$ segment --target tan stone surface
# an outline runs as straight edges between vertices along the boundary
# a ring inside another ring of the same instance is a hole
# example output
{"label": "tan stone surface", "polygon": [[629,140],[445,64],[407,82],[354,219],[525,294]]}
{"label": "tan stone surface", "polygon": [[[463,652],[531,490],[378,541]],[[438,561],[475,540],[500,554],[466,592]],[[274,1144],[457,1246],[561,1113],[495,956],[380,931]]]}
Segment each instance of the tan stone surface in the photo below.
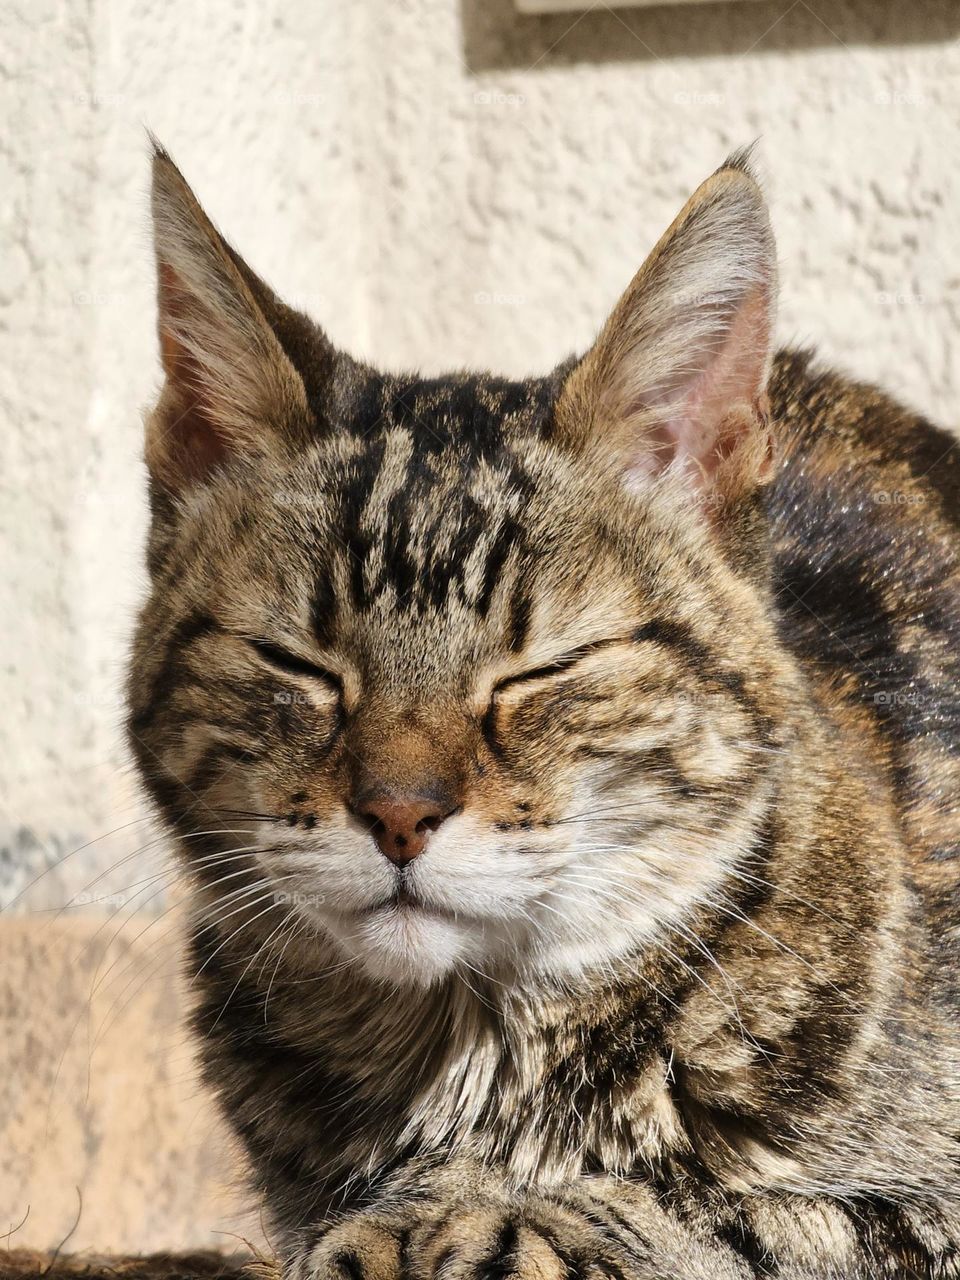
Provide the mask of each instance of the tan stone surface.
{"label": "tan stone surface", "polygon": [[123,1257],[115,1255],[69,1255],[52,1257],[49,1253],[23,1250],[0,1251],[0,1280],[127,1280],[275,1280],[278,1272],[265,1260],[251,1262],[248,1257],[224,1255],[211,1252],[180,1254],[155,1254],[143,1257]]}
{"label": "tan stone surface", "polygon": [[237,1246],[238,1240],[217,1232],[237,1232],[261,1242],[255,1215],[243,1214],[242,1170],[208,1098],[197,1082],[190,1044],[183,1024],[184,998],[178,981],[178,936],[166,917],[80,917],[69,921],[34,915],[0,920],[0,1236],[23,1223],[8,1239],[11,1247],[51,1249],[69,1235],[69,1252],[93,1250],[126,1253]]}

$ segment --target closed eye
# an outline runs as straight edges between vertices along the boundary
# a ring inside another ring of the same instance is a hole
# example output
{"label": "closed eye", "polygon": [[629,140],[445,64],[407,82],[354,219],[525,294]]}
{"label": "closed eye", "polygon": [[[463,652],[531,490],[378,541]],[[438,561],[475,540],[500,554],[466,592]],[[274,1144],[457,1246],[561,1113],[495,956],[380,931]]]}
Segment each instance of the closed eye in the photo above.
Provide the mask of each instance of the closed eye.
{"label": "closed eye", "polygon": [[517,685],[546,679],[566,671],[599,649],[623,643],[625,638],[617,637],[586,643],[560,656],[550,662],[505,678],[496,683],[493,690],[495,694]]}
{"label": "closed eye", "polygon": [[338,692],[342,692],[342,683],[338,677],[327,669],[265,640],[249,638],[248,643],[262,659],[275,669],[291,675],[324,681]]}

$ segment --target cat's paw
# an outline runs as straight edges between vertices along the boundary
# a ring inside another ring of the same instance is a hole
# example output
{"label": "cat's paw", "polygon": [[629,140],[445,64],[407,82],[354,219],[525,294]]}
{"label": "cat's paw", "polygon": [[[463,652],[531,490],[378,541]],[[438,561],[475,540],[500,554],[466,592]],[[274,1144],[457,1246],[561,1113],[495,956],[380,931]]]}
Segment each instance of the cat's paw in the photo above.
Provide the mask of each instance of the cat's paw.
{"label": "cat's paw", "polygon": [[496,1204],[479,1207],[462,1205],[435,1224],[415,1231],[408,1242],[412,1276],[417,1280],[565,1280],[572,1276],[606,1278],[612,1273],[599,1255],[597,1235],[581,1217],[549,1201],[527,1200],[521,1205]]}
{"label": "cat's paw", "polygon": [[619,1267],[601,1255],[596,1230],[581,1216],[550,1201],[525,1200],[522,1204],[476,1200],[454,1202],[444,1206],[417,1204],[391,1210],[371,1210],[353,1214],[305,1245],[285,1272],[284,1280],[492,1280],[567,1280],[572,1274],[591,1280],[606,1280],[621,1273]]}
{"label": "cat's paw", "polygon": [[304,1242],[284,1268],[283,1280],[399,1280],[404,1268],[403,1245],[407,1233],[398,1218],[368,1211],[354,1213],[322,1233]]}
{"label": "cat's paw", "polygon": [[417,1280],[486,1280],[492,1277],[522,1280],[563,1280],[568,1271],[555,1242],[524,1220],[521,1214],[490,1209],[460,1212],[413,1251],[413,1273]]}

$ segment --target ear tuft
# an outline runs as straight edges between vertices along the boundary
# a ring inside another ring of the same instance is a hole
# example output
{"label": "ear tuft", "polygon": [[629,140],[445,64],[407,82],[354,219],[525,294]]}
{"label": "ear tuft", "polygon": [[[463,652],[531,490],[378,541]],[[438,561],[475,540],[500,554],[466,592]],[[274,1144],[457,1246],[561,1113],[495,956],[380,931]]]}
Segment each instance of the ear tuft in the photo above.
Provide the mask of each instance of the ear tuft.
{"label": "ear tuft", "polygon": [[154,478],[166,489],[180,490],[201,482],[233,456],[261,454],[303,436],[309,417],[305,388],[248,285],[253,273],[234,255],[201,208],[189,186],[162,146],[153,137],[152,208],[158,279],[158,326],[161,356],[166,380],[159,404],[148,424],[146,459]]}
{"label": "ear tuft", "polygon": [[[697,190],[645,262],[599,334],[596,344],[569,376],[557,408],[558,434],[573,447],[602,455],[632,483],[672,470],[685,475],[687,485],[698,491],[730,483],[735,472],[744,485],[743,466],[756,465],[755,484],[761,483],[770,472],[765,390],[771,360],[776,293],[775,248],[764,199],[749,167],[750,152],[738,152]],[[736,454],[738,466],[725,465]]]}
{"label": "ear tuft", "polygon": [[757,182],[753,161],[758,145],[757,140],[737,149],[728,156],[715,173],[721,173],[726,170],[733,170],[738,171]]}

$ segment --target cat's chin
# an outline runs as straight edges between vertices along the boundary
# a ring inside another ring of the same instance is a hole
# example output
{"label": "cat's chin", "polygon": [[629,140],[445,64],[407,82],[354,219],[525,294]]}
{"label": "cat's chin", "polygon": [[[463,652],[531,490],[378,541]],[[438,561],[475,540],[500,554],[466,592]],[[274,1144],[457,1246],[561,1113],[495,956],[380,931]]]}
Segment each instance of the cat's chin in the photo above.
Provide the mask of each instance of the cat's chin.
{"label": "cat's chin", "polygon": [[419,908],[389,905],[358,916],[330,918],[325,927],[343,951],[373,979],[427,988],[443,979],[472,951],[470,932],[466,925],[447,916]]}

